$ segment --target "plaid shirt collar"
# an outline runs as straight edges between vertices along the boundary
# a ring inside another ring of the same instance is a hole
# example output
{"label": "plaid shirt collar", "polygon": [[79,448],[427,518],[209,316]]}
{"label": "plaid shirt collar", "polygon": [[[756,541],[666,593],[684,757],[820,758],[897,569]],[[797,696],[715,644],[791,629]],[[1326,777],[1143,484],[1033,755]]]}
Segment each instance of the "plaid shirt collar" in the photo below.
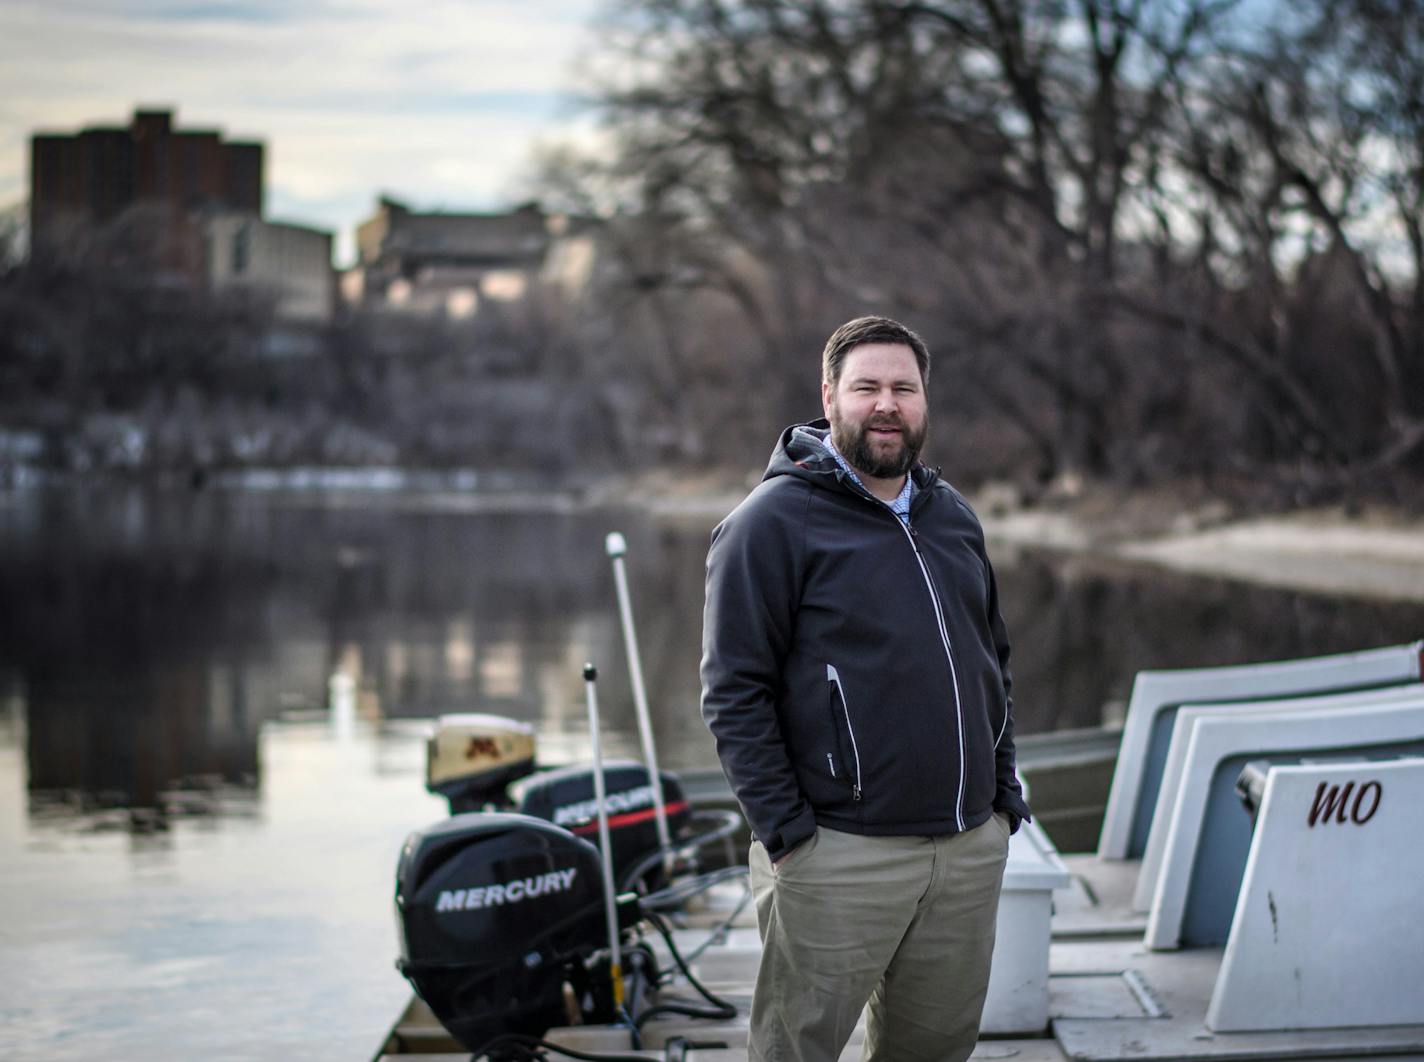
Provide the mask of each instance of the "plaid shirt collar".
{"label": "plaid shirt collar", "polygon": [[[902,490],[894,500],[885,503],[904,524],[908,525],[911,501],[915,491],[913,476],[907,475]],[[855,482],[873,496],[856,472],[834,445],[828,431],[822,441],[823,447],[837,463]]]}

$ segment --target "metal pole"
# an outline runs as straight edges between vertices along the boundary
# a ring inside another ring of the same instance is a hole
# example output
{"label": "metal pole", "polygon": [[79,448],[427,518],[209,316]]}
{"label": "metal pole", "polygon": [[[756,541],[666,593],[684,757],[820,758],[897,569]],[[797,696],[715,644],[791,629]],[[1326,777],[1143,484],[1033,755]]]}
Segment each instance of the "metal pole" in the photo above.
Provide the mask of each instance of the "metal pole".
{"label": "metal pole", "polygon": [[625,568],[627,545],[624,535],[615,531],[606,536],[606,551],[612,560],[626,652],[643,752],[653,798],[655,821],[665,871],[671,874],[673,855],[665,803],[637,641]]}
{"label": "metal pole", "polygon": [[597,671],[591,663],[586,663],[583,670],[586,692],[593,760],[595,793],[605,901],[605,910],[611,955],[610,973],[614,1006],[621,1011],[624,1001],[621,967],[621,950],[617,919],[614,889],[611,846],[608,821],[596,689]]}

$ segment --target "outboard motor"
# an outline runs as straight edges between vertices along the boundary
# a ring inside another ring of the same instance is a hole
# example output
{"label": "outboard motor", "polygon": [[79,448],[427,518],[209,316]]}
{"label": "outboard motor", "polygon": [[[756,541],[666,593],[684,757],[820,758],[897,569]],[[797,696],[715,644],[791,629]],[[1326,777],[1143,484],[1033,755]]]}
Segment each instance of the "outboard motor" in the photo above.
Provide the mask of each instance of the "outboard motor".
{"label": "outboard motor", "polygon": [[[401,958],[397,965],[445,1028],[467,1049],[474,1052],[504,1032],[538,1036],[551,1027],[575,1021],[606,1022],[614,1019],[607,956],[596,962],[593,957],[607,945],[599,854],[593,845],[548,822],[519,814],[460,814],[408,837],[399,862],[396,902],[401,931]],[[636,903],[631,896],[619,909],[620,926],[632,925],[637,919]]]}
{"label": "outboard motor", "polygon": [[[624,878],[636,865],[659,850],[652,789],[646,766],[633,761],[612,761],[604,767],[606,798],[615,883],[620,889],[635,885]],[[523,783],[517,806],[521,813],[548,820],[578,836],[596,839],[598,829],[593,770],[589,766],[573,766],[538,775]],[[669,831],[675,837],[692,816],[677,775],[663,770],[660,774]]]}
{"label": "outboard motor", "polygon": [[488,714],[466,713],[440,716],[427,746],[427,790],[447,798],[452,814],[483,810],[487,807],[508,808],[510,804],[506,789],[512,782],[533,772],[535,768],[535,746],[534,727],[530,724]]}

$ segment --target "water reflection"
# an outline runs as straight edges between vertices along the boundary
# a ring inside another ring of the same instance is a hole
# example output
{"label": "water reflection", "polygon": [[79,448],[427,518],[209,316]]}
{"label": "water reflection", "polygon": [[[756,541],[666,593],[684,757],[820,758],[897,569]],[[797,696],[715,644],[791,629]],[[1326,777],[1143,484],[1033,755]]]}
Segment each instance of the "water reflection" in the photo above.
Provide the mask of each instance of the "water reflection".
{"label": "water reflection", "polygon": [[[489,711],[537,723],[547,763],[579,757],[586,741],[580,669],[585,659],[599,663],[610,754],[636,754],[638,746],[604,535],[617,528],[629,539],[629,568],[660,752],[671,767],[712,766],[715,754],[696,710],[705,523],[657,522],[632,511],[563,509],[466,511],[446,498],[341,498],[220,492],[163,494],[135,489],[50,492],[14,496],[0,515],[0,672],[9,674],[11,712],[22,715],[30,815],[41,824],[79,815],[93,828],[161,834],[175,818],[243,817],[262,779],[258,734],[265,722],[327,713],[333,674],[349,685],[349,721],[418,719],[447,711]],[[1017,718],[1021,734],[1114,722],[1137,669],[1291,657],[1410,640],[1424,631],[1424,605],[1328,599],[1085,559],[996,549],[1005,612],[1014,638]]]}
{"label": "water reflection", "polygon": [[406,832],[442,817],[443,803],[421,791],[421,744],[410,735],[358,723],[349,741],[337,741],[326,723],[281,722],[262,727],[257,754],[263,766],[262,785],[235,817],[175,815],[166,831],[95,828],[112,810],[41,823],[21,811],[23,782],[13,728],[0,727],[0,901],[10,915],[0,956],[0,1021],[6,1058],[76,1062],[97,1057],[224,1062],[257,1058],[368,1058],[410,992],[391,964],[398,951],[391,902],[397,854]]}
{"label": "water reflection", "polygon": [[[391,901],[396,856],[405,833],[444,816],[444,802],[422,792],[423,718],[446,710],[489,711],[535,722],[546,763],[587,757],[581,664],[599,663],[605,738],[613,755],[637,755],[638,745],[604,534],[617,528],[628,538],[630,579],[659,751],[672,767],[714,764],[714,751],[696,710],[706,521],[657,522],[640,513],[543,504],[531,510],[449,498],[331,497],[95,490],[0,496],[0,904],[12,915],[0,955],[0,1023],[13,1056],[62,1060],[369,1056],[409,994],[390,964],[397,951]],[[1018,725],[1024,733],[1110,721],[1137,669],[1285,657],[1403,641],[1424,633],[1424,606],[1325,599],[1088,560],[995,549],[1006,615],[1014,636]]]}
{"label": "water reflection", "polygon": [[1345,652],[1424,638],[1424,602],[1405,603],[1318,595],[1182,574],[1086,556],[996,550],[990,545],[1001,574],[1003,607],[1013,635],[1016,722],[1023,733],[1120,724],[1134,674],[1140,669],[1213,666]]}

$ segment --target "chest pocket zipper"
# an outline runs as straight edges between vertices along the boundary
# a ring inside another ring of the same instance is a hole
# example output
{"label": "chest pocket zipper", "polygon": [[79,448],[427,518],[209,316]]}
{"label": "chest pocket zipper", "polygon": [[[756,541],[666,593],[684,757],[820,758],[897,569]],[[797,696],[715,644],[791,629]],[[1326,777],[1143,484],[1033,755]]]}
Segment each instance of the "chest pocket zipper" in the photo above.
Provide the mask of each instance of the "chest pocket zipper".
{"label": "chest pocket zipper", "polygon": [[[838,698],[850,740],[854,766],[854,779],[852,783],[853,800],[859,801],[862,797],[861,765],[852,722],[849,713],[847,700],[836,667],[827,664],[827,681],[833,685],[835,692],[834,700]],[[834,776],[834,766],[831,772]]]}

